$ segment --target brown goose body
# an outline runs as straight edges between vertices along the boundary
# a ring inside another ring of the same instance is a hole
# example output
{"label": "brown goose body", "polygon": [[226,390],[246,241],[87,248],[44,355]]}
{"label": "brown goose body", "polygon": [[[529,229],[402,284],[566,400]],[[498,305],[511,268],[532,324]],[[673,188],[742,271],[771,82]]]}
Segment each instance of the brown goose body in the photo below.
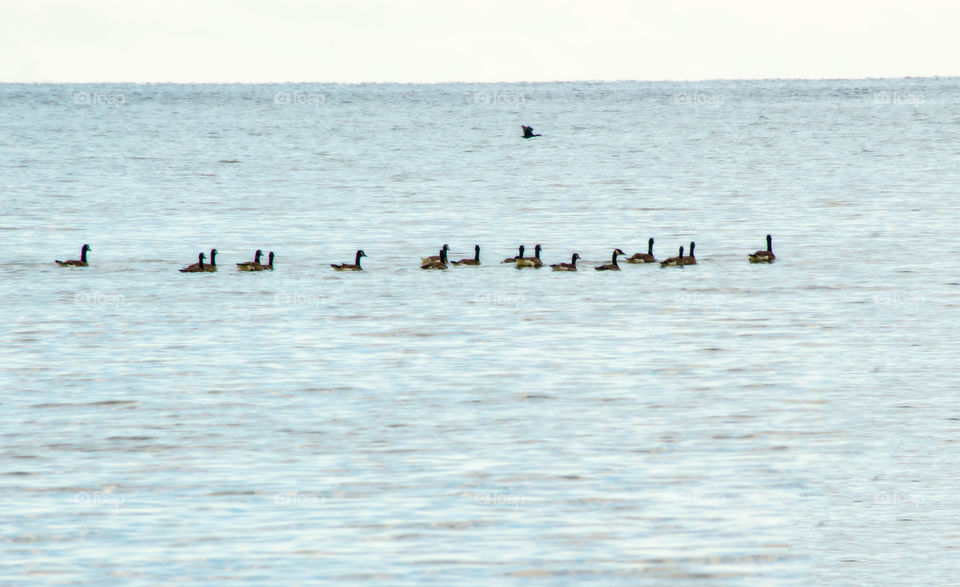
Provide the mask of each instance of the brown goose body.
{"label": "brown goose body", "polygon": [[210,263],[203,263],[203,270],[208,273],[212,273],[216,272],[217,268],[217,249],[210,249]]}
{"label": "brown goose body", "polygon": [[600,271],[608,271],[606,270],[620,271],[620,268],[618,264],[617,259],[618,255],[626,255],[621,249],[618,248],[613,251],[611,264],[602,265],[595,267],[595,270]]}
{"label": "brown goose body", "polygon": [[205,255],[202,251],[198,256],[198,262],[190,265],[179,270],[181,272],[207,272],[206,267],[208,266],[204,263]]}
{"label": "brown goose body", "polygon": [[420,269],[431,270],[447,270],[447,257],[445,249],[441,249],[437,260],[431,260],[422,264]]}
{"label": "brown goose body", "polygon": [[453,265],[480,265],[480,248],[478,244],[474,246],[475,254],[474,258],[467,258],[452,262]]}
{"label": "brown goose body", "polygon": [[360,259],[367,256],[363,250],[357,250],[355,258],[355,264],[331,264],[331,267],[338,271],[361,271],[363,270],[360,264]]}
{"label": "brown goose body", "polygon": [[670,257],[660,262],[661,267],[672,266],[684,266],[682,261],[683,257],[684,247],[681,246],[679,249],[679,256]]}
{"label": "brown goose body", "polygon": [[516,259],[515,263],[517,268],[539,268],[543,266],[540,256],[542,247],[539,243],[535,247],[535,257],[521,257]]}
{"label": "brown goose body", "polygon": [[[431,261],[441,261],[441,255],[435,255],[437,256],[422,257],[420,263],[425,264]],[[446,256],[447,251],[449,251],[449,245],[445,243],[442,247],[443,255]]]}
{"label": "brown goose body", "polygon": [[768,234],[766,237],[767,243],[767,250],[759,250],[748,256],[751,263],[771,263],[775,261],[776,257],[772,250],[772,236]]}
{"label": "brown goose body", "polygon": [[274,252],[270,251],[268,257],[268,264],[262,264],[258,263],[253,265],[246,269],[240,269],[246,271],[261,271],[268,270],[272,271],[274,269],[273,265],[275,256]]}
{"label": "brown goose body", "polygon": [[263,254],[262,250],[258,249],[255,252],[255,257],[253,261],[249,262],[236,263],[238,270],[243,271],[253,271],[255,266],[260,266],[260,260]]}
{"label": "brown goose body", "polygon": [[652,237],[648,239],[648,253],[636,253],[627,259],[628,263],[638,264],[651,263],[657,262],[652,252],[654,241]]}
{"label": "brown goose body", "polygon": [[553,271],[577,271],[576,262],[580,257],[578,253],[574,253],[571,258],[571,263],[563,263],[553,264],[550,266]]}
{"label": "brown goose body", "polygon": [[523,254],[525,249],[524,245],[519,245],[519,251],[518,256],[505,258],[501,263],[515,263],[519,259],[523,258]]}
{"label": "brown goose body", "polygon": [[80,267],[88,267],[87,255],[86,257],[88,251],[92,250],[88,244],[84,244],[81,249],[81,258],[78,260],[76,259],[64,261],[56,260],[55,261],[59,266]]}

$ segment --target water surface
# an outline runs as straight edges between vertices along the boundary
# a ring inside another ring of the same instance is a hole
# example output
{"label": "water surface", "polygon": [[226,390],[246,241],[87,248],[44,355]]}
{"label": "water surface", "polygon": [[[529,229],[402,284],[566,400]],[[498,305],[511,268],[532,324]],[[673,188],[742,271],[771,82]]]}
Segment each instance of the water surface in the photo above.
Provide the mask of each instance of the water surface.
{"label": "water surface", "polygon": [[[960,82],[953,78],[868,81],[390,85],[0,85],[0,168],[4,301],[0,466],[1,580],[13,584],[302,583],[624,585],[869,583],[944,584],[957,577],[958,403],[956,389],[960,156]],[[680,269],[628,265],[619,273],[594,272],[615,247],[643,252],[651,235],[660,258],[695,240],[699,265]],[[582,255],[581,272],[519,271],[496,262],[541,242],[547,263]],[[479,243],[483,265],[427,273],[417,263],[445,243],[462,259]],[[230,269],[260,248],[277,252],[275,272],[241,273]],[[216,246],[219,272],[181,275],[177,270]],[[766,267],[745,261],[771,232],[779,262]],[[51,260],[77,257],[84,242],[92,245],[88,269],[59,269]],[[327,264],[352,261],[357,248],[365,249],[364,273],[336,274]],[[542,137],[522,141],[519,125],[531,124]]]}

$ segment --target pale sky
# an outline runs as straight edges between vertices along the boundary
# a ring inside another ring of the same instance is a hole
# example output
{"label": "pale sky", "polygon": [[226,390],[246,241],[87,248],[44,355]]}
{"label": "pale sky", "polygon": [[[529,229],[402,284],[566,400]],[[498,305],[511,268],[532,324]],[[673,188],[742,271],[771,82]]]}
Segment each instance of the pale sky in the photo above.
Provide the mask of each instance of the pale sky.
{"label": "pale sky", "polygon": [[385,82],[612,80],[671,80],[783,78],[846,78],[960,75],[960,1],[904,0],[663,0],[659,2],[611,0],[0,0],[0,81],[107,82]]}

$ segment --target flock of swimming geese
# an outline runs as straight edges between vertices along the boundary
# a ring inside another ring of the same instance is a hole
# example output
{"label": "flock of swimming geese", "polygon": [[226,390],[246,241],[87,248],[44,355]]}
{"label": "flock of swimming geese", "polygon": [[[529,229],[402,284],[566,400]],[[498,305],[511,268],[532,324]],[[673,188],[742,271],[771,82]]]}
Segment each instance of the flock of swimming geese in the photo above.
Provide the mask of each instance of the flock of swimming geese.
{"label": "flock of swimming geese", "polygon": [[[689,255],[684,256],[684,246],[679,247],[679,255],[658,261],[653,254],[654,239],[649,237],[647,253],[637,253],[625,259],[627,263],[643,264],[660,262],[661,267],[695,265],[697,262],[694,254],[695,242],[690,242]],[[449,246],[445,243],[436,256],[421,257],[421,270],[445,270],[450,265],[480,265],[480,245],[474,245],[475,254],[473,258],[465,258],[458,261],[448,261]],[[540,257],[542,248],[540,244],[536,244],[534,257],[524,257],[525,247],[520,244],[518,255],[504,259],[501,263],[513,263],[517,269],[532,268],[540,268],[544,266]],[[256,271],[273,270],[275,256],[273,251],[269,252],[267,264],[260,263],[264,252],[258,249],[255,253],[253,261],[235,263],[239,271]],[[198,262],[179,270],[184,273],[207,272],[217,272],[216,258],[217,250],[213,248],[210,252],[209,263],[205,263],[206,256],[204,252],[199,253]],[[767,249],[748,254],[748,258],[751,263],[773,263],[776,258],[772,250],[772,237],[768,233],[766,237]],[[361,258],[367,256],[363,250],[357,250],[354,263],[330,264],[333,269],[339,271],[362,271]],[[91,249],[87,243],[82,246],[80,259],[54,262],[61,266],[80,267],[88,267],[87,254]],[[627,255],[618,247],[612,254],[611,263],[593,267],[598,271],[619,271],[618,257]],[[573,253],[570,263],[550,264],[551,269],[555,271],[577,271],[577,262],[580,257],[579,253]]]}

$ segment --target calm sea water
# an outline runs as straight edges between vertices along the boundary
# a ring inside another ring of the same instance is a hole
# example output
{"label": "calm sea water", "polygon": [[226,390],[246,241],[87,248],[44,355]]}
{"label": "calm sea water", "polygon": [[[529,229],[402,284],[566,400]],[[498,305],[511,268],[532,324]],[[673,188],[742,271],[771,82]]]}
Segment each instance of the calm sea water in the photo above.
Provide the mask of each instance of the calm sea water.
{"label": "calm sea water", "polygon": [[[960,79],[469,85],[0,85],[0,136],[2,339],[0,446],[0,582],[7,584],[305,584],[323,582],[405,585],[526,584],[943,584],[960,573],[957,353],[960,153]],[[621,273],[592,271],[616,247],[643,252],[651,235],[659,258],[694,240],[699,265],[680,269],[625,265]],[[539,242],[549,263],[583,255],[581,272],[520,271],[496,261]],[[484,265],[428,273],[417,266],[445,242],[460,259],[479,242]],[[277,252],[274,272],[241,273],[231,269],[259,248]],[[220,272],[182,275],[177,270],[216,246]],[[746,261],[772,232],[778,263],[759,267]],[[357,248],[367,251],[364,273],[336,274],[327,264],[352,261]],[[89,269],[59,269],[52,259],[77,258],[82,243],[92,245]],[[542,137],[522,141],[519,125],[531,124]]]}

